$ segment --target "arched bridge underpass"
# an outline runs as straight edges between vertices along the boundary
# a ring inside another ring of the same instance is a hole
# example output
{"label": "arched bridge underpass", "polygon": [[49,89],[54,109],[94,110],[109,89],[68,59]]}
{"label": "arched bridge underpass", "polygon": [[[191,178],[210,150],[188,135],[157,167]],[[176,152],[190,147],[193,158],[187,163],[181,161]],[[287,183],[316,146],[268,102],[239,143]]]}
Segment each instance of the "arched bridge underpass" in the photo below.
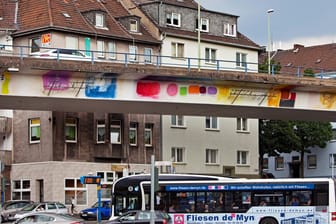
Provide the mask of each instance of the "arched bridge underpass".
{"label": "arched bridge underpass", "polygon": [[47,60],[32,58],[0,57],[0,109],[48,110],[61,111],[72,111],[161,114],[203,115],[227,117],[239,117],[294,120],[311,120],[334,121],[336,116],[336,81],[278,74],[274,75],[228,71],[221,71],[189,69],[174,67],[157,67],[152,65],[134,64],[123,64],[103,62],[94,64],[84,61],[65,61]]}

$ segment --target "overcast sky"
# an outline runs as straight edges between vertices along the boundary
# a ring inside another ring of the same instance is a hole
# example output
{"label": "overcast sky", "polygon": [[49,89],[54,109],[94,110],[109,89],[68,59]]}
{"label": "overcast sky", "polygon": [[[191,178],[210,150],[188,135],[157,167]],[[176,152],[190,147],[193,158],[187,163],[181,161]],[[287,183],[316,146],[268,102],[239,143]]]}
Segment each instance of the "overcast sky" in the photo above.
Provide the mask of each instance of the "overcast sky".
{"label": "overcast sky", "polygon": [[267,11],[274,8],[274,12],[270,14],[271,33],[274,50],[279,48],[286,49],[293,48],[294,43],[302,44],[306,46],[318,45],[323,44],[336,43],[336,0],[324,0],[320,1],[316,0],[199,0],[200,4],[204,7],[209,10],[231,14],[239,16],[238,21],[238,30],[253,41],[262,46],[267,46],[268,38],[268,29],[267,22],[268,20]]}

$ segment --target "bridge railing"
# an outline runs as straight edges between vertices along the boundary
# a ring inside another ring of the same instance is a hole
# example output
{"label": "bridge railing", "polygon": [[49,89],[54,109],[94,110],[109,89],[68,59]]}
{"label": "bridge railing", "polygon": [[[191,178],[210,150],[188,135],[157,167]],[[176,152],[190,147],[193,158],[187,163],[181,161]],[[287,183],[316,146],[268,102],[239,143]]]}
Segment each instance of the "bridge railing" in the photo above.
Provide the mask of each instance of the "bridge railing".
{"label": "bridge railing", "polygon": [[[0,56],[12,56],[21,58],[32,57],[43,59],[52,59],[57,61],[64,60],[80,60],[89,61],[93,64],[99,62],[105,62],[118,63],[122,64],[126,67],[132,64],[154,65],[158,68],[165,67],[175,67],[184,68],[188,70],[194,69],[220,71],[232,71],[260,73],[266,73],[269,71],[260,69],[259,63],[241,61],[227,60],[217,60],[193,57],[176,57],[161,55],[156,55],[149,53],[143,54],[124,52],[118,52],[86,50],[55,48],[40,47],[36,48],[29,46],[0,45]],[[330,75],[330,71],[319,68],[314,70],[320,71],[317,78],[336,78],[336,74]],[[296,74],[288,74],[290,75],[303,76],[304,67],[297,67]],[[274,65],[271,65],[271,74],[274,75],[276,74]],[[281,75],[285,73],[281,71]]]}

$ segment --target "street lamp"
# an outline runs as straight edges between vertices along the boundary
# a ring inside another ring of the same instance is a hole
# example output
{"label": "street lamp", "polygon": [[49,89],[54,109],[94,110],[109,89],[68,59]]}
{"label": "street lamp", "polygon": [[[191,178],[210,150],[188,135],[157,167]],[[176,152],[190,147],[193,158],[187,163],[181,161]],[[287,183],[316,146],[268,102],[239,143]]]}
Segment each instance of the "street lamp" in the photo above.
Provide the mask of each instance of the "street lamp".
{"label": "street lamp", "polygon": [[268,11],[267,9],[268,19],[268,48],[267,46],[268,50],[268,74],[271,74],[271,64],[270,66],[271,58],[270,54],[271,52],[271,32],[270,27],[271,29],[270,20],[270,16],[272,12],[273,14],[274,10],[275,9],[269,9]]}

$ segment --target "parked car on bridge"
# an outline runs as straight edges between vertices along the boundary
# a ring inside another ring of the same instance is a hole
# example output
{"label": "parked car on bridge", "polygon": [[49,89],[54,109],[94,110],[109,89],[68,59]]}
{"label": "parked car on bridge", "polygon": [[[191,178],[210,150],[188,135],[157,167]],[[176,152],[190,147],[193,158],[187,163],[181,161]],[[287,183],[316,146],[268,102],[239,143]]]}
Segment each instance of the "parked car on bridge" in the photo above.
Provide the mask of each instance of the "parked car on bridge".
{"label": "parked car on bridge", "polygon": [[78,50],[72,49],[52,49],[44,51],[36,52],[35,52],[30,55],[32,57],[42,58],[51,59],[55,59],[60,58],[58,59],[73,60],[84,60],[88,61],[91,60],[91,57]]}
{"label": "parked car on bridge", "polygon": [[[106,224],[121,224],[119,223],[128,224],[134,223],[139,224],[146,224],[150,223],[151,217],[151,211],[147,210],[141,211],[143,210],[133,210],[122,214],[122,215],[115,219],[107,221]],[[155,224],[171,224],[172,222],[171,218],[168,213],[161,211],[155,211],[155,216],[154,218]]]}
{"label": "parked car on bridge", "polygon": [[14,220],[14,216],[16,212],[23,208],[25,206],[33,203],[33,201],[27,200],[9,200],[11,201],[7,201],[2,205],[1,218],[1,222],[12,221]]}
{"label": "parked car on bridge", "polygon": [[47,212],[37,212],[39,213],[34,213],[26,215],[20,219],[19,219],[14,222],[15,224],[34,223],[45,224],[49,223],[60,224],[84,224],[84,220],[76,218],[68,214],[59,214]]}
{"label": "parked car on bridge", "polygon": [[[94,204],[89,208],[81,210],[79,214],[80,214],[80,217],[86,220],[93,219],[97,219],[98,206],[98,202],[97,202]],[[111,200],[102,200],[101,203],[101,218],[104,219],[109,219],[109,218],[111,215]]]}
{"label": "parked car on bridge", "polygon": [[22,208],[20,211],[16,212],[15,216],[14,217],[15,220],[19,219],[29,214],[35,213],[38,212],[46,212],[64,214],[68,214],[68,210],[66,206],[63,204],[59,202],[38,202],[36,203],[30,204]]}

